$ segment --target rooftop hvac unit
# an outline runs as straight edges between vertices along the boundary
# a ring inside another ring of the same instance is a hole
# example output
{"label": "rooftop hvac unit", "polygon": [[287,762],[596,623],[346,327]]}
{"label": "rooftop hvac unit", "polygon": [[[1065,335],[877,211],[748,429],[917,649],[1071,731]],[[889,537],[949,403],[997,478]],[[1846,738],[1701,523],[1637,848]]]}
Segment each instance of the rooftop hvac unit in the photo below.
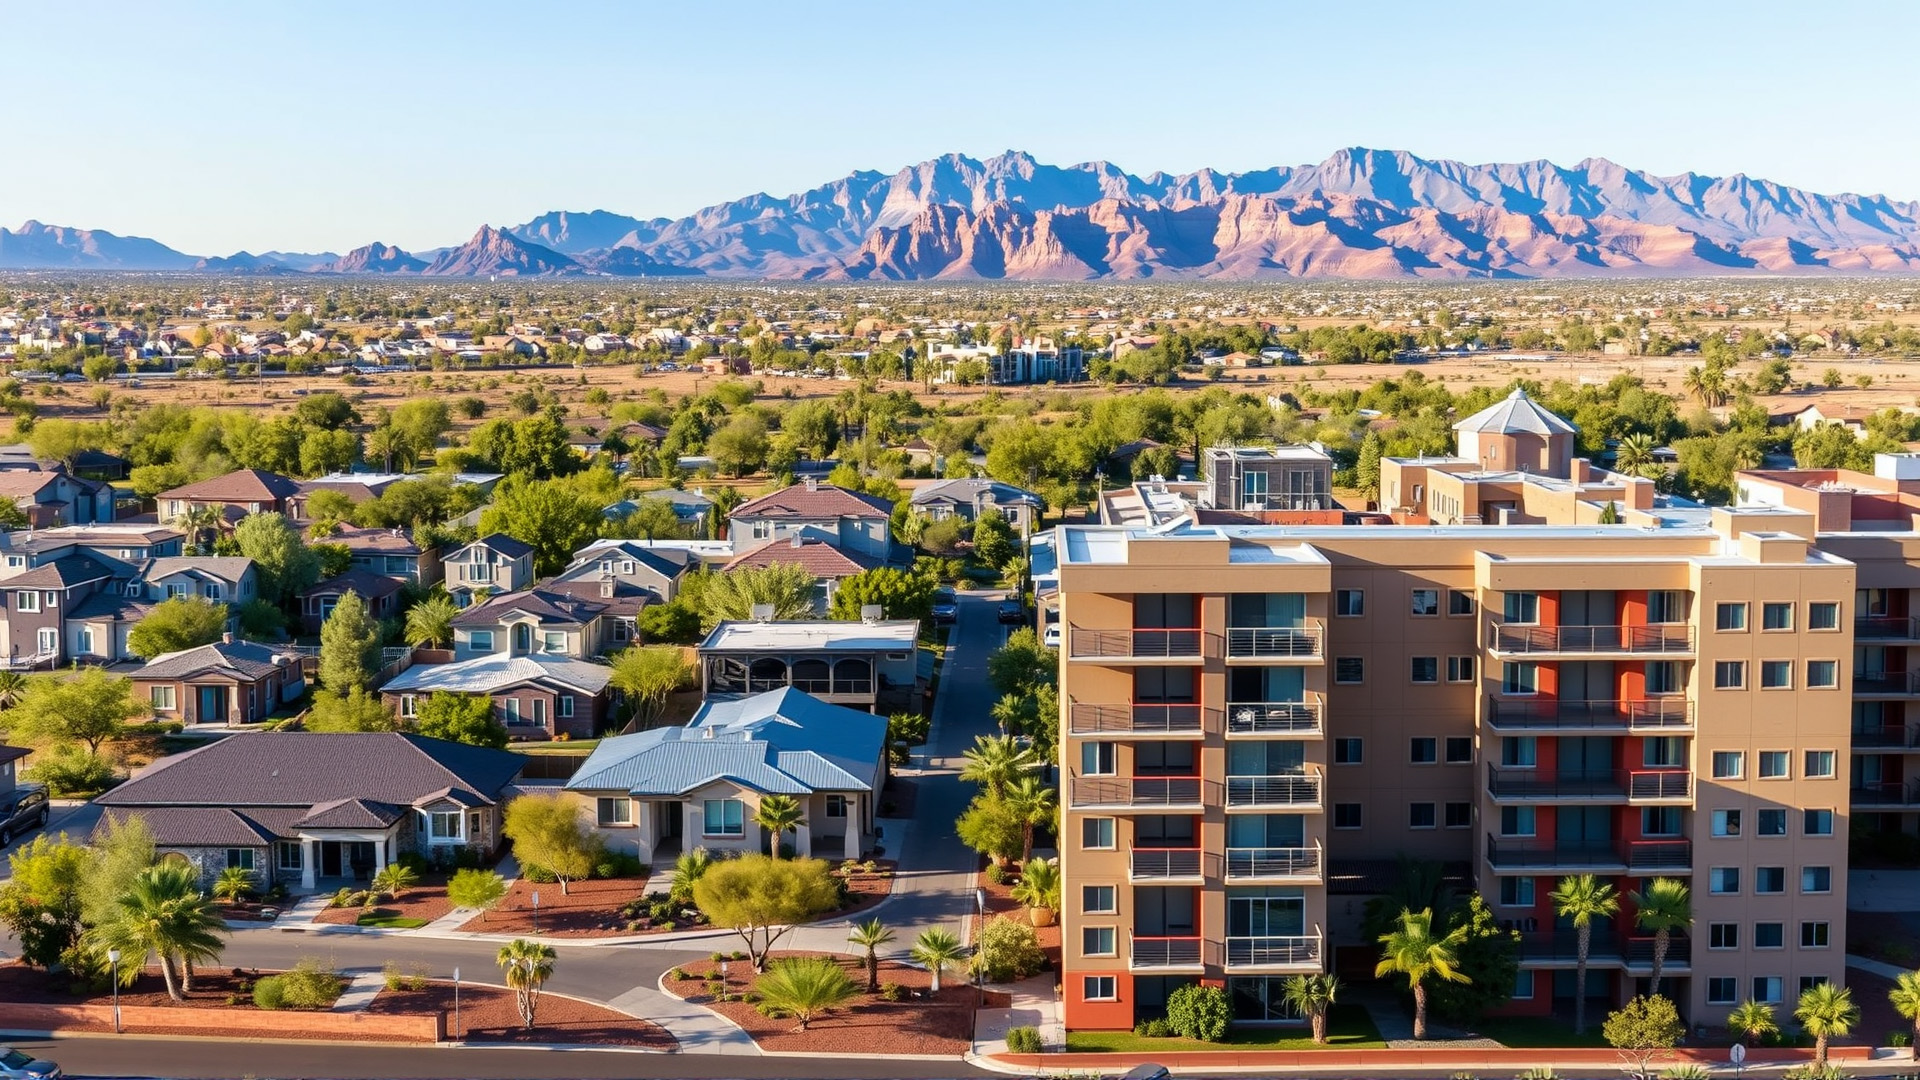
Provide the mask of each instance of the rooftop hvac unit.
{"label": "rooftop hvac unit", "polygon": [[775,607],[771,604],[754,604],[750,613],[753,620],[760,622],[770,621],[774,617]]}

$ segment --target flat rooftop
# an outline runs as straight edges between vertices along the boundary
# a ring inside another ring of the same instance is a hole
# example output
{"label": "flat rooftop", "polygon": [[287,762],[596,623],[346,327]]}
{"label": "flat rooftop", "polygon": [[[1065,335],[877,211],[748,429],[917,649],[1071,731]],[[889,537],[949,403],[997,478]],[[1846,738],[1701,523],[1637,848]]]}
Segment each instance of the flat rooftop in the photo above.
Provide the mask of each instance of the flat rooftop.
{"label": "flat rooftop", "polygon": [[699,646],[702,651],[756,650],[761,651],[847,650],[886,651],[910,650],[915,647],[920,627],[918,620],[895,620],[868,622],[795,620],[762,622],[750,621],[721,622]]}

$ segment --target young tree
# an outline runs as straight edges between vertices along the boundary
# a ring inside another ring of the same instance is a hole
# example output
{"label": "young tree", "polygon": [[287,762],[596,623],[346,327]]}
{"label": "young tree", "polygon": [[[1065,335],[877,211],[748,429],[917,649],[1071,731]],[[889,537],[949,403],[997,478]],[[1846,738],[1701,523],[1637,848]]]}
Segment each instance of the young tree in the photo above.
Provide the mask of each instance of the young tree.
{"label": "young tree", "polygon": [[1011,735],[977,736],[973,746],[963,753],[964,763],[959,778],[981,785],[984,793],[997,798],[1003,797],[1008,786],[1019,776],[1041,767],[1042,763],[1032,749],[1019,743]]}
{"label": "young tree", "polygon": [[767,956],[777,941],[798,925],[833,910],[839,901],[825,862],[817,859],[780,860],[755,853],[714,863],[693,885],[693,899],[715,926],[732,930],[742,938],[756,971],[766,971]]}
{"label": "young tree", "polygon": [[1395,930],[1379,937],[1384,956],[1376,965],[1376,979],[1392,973],[1407,977],[1415,1004],[1413,1031],[1415,1039],[1424,1039],[1426,1035],[1427,992],[1426,981],[1430,976],[1454,982],[1466,982],[1469,977],[1458,969],[1456,949],[1465,936],[1459,929],[1440,937],[1434,931],[1432,910],[1401,911]]}
{"label": "young tree", "polygon": [[449,901],[456,907],[481,911],[483,923],[488,913],[504,899],[508,889],[505,879],[497,872],[481,869],[467,868],[457,870],[448,882],[447,891]]}
{"label": "young tree", "polygon": [[154,842],[144,817],[137,814],[122,816],[110,814],[104,816],[91,841],[91,858],[84,864],[80,893],[82,920],[89,925],[100,925],[110,918],[119,897],[128,891],[134,879],[155,862],[156,854]]}
{"label": "young tree", "polygon": [[1901,972],[1897,978],[1894,986],[1889,992],[1889,1001],[1899,1015],[1914,1025],[1911,1056],[1920,1059],[1920,972]]}
{"label": "young tree", "polygon": [[516,1004],[525,1029],[530,1031],[534,1028],[540,990],[552,975],[558,956],[552,946],[526,939],[515,939],[502,946],[496,956],[496,962],[502,970],[506,983],[515,993]]}
{"label": "young tree", "polygon": [[709,630],[723,621],[743,621],[753,617],[753,608],[763,604],[771,606],[773,620],[811,619],[815,613],[815,593],[818,580],[811,572],[796,564],[776,563],[766,566],[713,575],[704,584],[700,596],[704,627]]}
{"label": "young tree", "polygon": [[255,890],[256,882],[253,872],[242,867],[228,867],[221,872],[212,888],[212,894],[216,899],[231,903],[251,894]]}
{"label": "young tree", "polygon": [[357,593],[349,591],[342,595],[320,630],[319,678],[324,687],[343,695],[353,689],[368,689],[380,668],[382,629]]}
{"label": "young tree", "polygon": [[184,990],[190,989],[190,967],[194,962],[216,960],[224,947],[219,935],[225,931],[224,922],[199,890],[197,871],[189,865],[170,861],[150,867],[139,873],[115,902],[107,921],[88,932],[90,943],[99,952],[117,948],[136,971],[150,954],[158,957],[167,994],[175,1001],[184,1001]]}
{"label": "young tree", "polygon": [[1779,1030],[1773,1005],[1750,999],[1730,1011],[1727,1021],[1730,1031],[1745,1038],[1749,1042],[1757,1042],[1770,1034],[1776,1034]]}
{"label": "young tree", "polygon": [[1021,861],[1024,865],[1031,861],[1035,831],[1038,826],[1056,823],[1058,809],[1056,788],[1037,776],[1029,774],[1020,776],[1008,785],[1004,793],[1005,801],[1022,826],[1023,834]]}
{"label": "young tree", "polygon": [[1003,864],[1017,855],[1023,846],[1025,831],[1021,819],[1004,797],[984,791],[975,797],[955,823],[957,835],[970,848]]}
{"label": "young tree", "polygon": [[743,414],[732,418],[727,425],[714,433],[707,442],[707,451],[720,471],[730,473],[737,478],[757,470],[766,461],[769,449],[769,439],[765,422],[755,415]]}
{"label": "young tree", "polygon": [[765,973],[756,981],[755,988],[766,1007],[788,1014],[798,1021],[798,1030],[805,1031],[811,1021],[853,999],[859,992],[858,987],[834,959],[823,957],[797,957],[778,960],[768,965]]}
{"label": "young tree", "polygon": [[1846,1037],[1860,1020],[1861,1011],[1852,1001],[1849,989],[1822,980],[1801,992],[1793,1013],[1805,1032],[1816,1037],[1815,1061],[1822,1064],[1826,1063],[1829,1040],[1834,1037]]}
{"label": "young tree", "polygon": [[1654,878],[1643,892],[1637,891],[1629,893],[1629,900],[1634,904],[1636,924],[1642,929],[1652,931],[1654,935],[1650,985],[1651,994],[1660,994],[1663,965],[1669,948],[1672,931],[1687,929],[1692,923],[1690,892],[1684,881],[1670,878]]}
{"label": "young tree", "polygon": [[43,833],[28,844],[21,845],[9,857],[11,878],[0,886],[0,923],[18,940],[20,957],[27,964],[51,969],[80,937],[83,913],[82,898],[85,873],[90,860],[87,850],[70,842],[64,832],[56,839]]}
{"label": "young tree", "polygon": [[1003,516],[996,511],[983,511],[974,524],[972,536],[975,554],[985,565],[998,569],[1004,567],[1020,550],[1012,529]]}
{"label": "young tree", "polygon": [[398,720],[376,695],[358,686],[343,692],[321,690],[315,693],[312,705],[303,723],[305,730],[315,733],[381,732],[398,730]]}
{"label": "young tree", "polygon": [[405,640],[414,647],[442,647],[453,642],[452,622],[461,610],[451,597],[442,592],[436,592],[415,604],[407,612],[405,623]]}
{"label": "young tree", "polygon": [[853,925],[847,940],[864,951],[864,961],[868,976],[867,993],[879,993],[878,968],[878,948],[894,941],[895,933],[876,917]]}
{"label": "young tree", "polygon": [[494,500],[483,513],[478,527],[481,536],[501,532],[534,548],[535,572],[541,575],[556,574],[566,567],[575,552],[597,537],[604,519],[601,504],[563,483],[546,482],[510,477],[497,487]]}
{"label": "young tree", "polygon": [[599,851],[598,845],[586,828],[575,805],[564,796],[557,794],[520,795],[506,805],[502,834],[512,842],[514,853],[521,863],[545,869],[557,878],[565,896],[572,880],[582,880],[589,876]]}
{"label": "young tree", "polygon": [[1631,1073],[1637,1080],[1651,1080],[1654,1075],[1653,1064],[1656,1058],[1676,1045],[1686,1030],[1672,1002],[1665,997],[1653,995],[1636,997],[1606,1018],[1603,1024],[1603,1035],[1633,1066]]}
{"label": "young tree", "polygon": [[131,683],[127,678],[109,675],[103,668],[90,667],[73,676],[53,675],[32,679],[20,701],[5,713],[10,737],[44,747],[78,742],[85,745],[89,753],[97,755],[102,744],[122,734],[126,723],[145,711],[132,696]]}
{"label": "young tree", "polygon": [[1618,910],[1618,901],[1612,886],[1600,881],[1592,873],[1564,877],[1550,896],[1558,916],[1570,920],[1576,931],[1575,1032],[1581,1034],[1585,1032],[1586,975],[1594,920],[1611,918]]}
{"label": "young tree", "polygon": [[642,498],[638,503],[635,510],[624,518],[625,531],[632,535],[651,541],[681,537],[687,531],[671,503],[662,498]]}
{"label": "young tree", "polygon": [[1031,694],[1038,686],[1058,684],[1058,657],[1054,650],[1043,645],[1039,636],[1032,628],[1024,627],[1011,632],[1003,646],[988,655],[988,677],[995,690],[1003,696]]}
{"label": "young tree", "polygon": [[1309,1020],[1314,1043],[1323,1045],[1327,1043],[1327,1019],[1341,987],[1338,977],[1332,974],[1295,975],[1283,983],[1283,999],[1290,1009]]}
{"label": "young tree", "polygon": [[1470,977],[1470,983],[1440,982],[1433,988],[1430,1001],[1436,1013],[1445,1018],[1471,1024],[1510,1001],[1518,972],[1521,939],[1518,931],[1503,927],[1492,909],[1478,893],[1470,893],[1464,904],[1454,901],[1447,904],[1442,923],[1450,932],[1458,930],[1464,935],[1455,951],[1459,969]]}
{"label": "young tree", "polygon": [[797,833],[798,827],[803,823],[803,809],[795,797],[779,794],[770,794],[761,796],[753,821],[768,834],[770,853],[776,860],[780,857],[784,834],[791,832]]}
{"label": "young tree", "polygon": [[414,721],[416,731],[422,735],[477,746],[504,750],[510,741],[506,728],[495,719],[492,701],[484,695],[437,691],[418,704]]}
{"label": "young tree", "polygon": [[863,606],[871,605],[881,607],[883,618],[925,620],[931,619],[933,593],[937,586],[933,579],[925,575],[894,567],[876,567],[848,577],[841,582],[832,599],[829,614],[832,619],[846,621],[859,620]]}
{"label": "young tree", "polygon": [[650,729],[661,720],[674,692],[691,679],[694,669],[686,660],[683,650],[676,646],[633,646],[612,657],[610,681],[633,710],[628,726],[630,730]]}
{"label": "young tree", "polygon": [[227,605],[194,596],[177,596],[159,603],[128,632],[127,643],[129,651],[144,659],[220,641],[227,628],[230,613]]}
{"label": "young tree", "polygon": [[390,863],[375,874],[370,882],[371,891],[382,894],[393,900],[398,900],[405,891],[415,886],[418,882],[418,873],[405,863]]}
{"label": "young tree", "polygon": [[299,531],[279,512],[267,512],[248,515],[234,528],[233,537],[240,554],[254,560],[260,595],[284,606],[300,591],[316,583],[319,579],[320,559],[304,542]]}
{"label": "young tree", "polygon": [[967,950],[958,937],[950,931],[937,927],[922,931],[910,952],[912,959],[928,968],[931,974],[931,991],[937,995],[941,988],[941,978],[943,971],[957,966],[967,957]]}

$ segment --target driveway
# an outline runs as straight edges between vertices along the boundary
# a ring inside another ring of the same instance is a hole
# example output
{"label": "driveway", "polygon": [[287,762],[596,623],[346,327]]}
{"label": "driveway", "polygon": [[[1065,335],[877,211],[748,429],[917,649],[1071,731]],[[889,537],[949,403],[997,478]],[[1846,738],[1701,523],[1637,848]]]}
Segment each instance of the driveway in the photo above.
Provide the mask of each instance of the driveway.
{"label": "driveway", "polygon": [[[44,831],[48,835],[57,837],[63,831],[76,842],[85,842],[101,815],[103,809],[87,801],[54,800],[48,825]],[[9,880],[11,875],[11,861],[5,857],[32,841],[41,831],[36,830],[14,840],[10,846],[0,850],[0,883]]]}

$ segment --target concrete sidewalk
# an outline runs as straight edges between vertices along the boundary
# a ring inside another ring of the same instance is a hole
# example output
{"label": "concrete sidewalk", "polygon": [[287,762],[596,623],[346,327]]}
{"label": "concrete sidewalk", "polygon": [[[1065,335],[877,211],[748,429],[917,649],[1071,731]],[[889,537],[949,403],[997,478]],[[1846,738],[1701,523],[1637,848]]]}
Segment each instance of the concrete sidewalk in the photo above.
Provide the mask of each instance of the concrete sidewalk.
{"label": "concrete sidewalk", "polygon": [[972,1055],[978,1057],[1007,1052],[1006,1034],[1015,1027],[1034,1027],[1038,1032],[1045,1051],[1059,1051],[1065,1048],[1065,1032],[1059,1000],[1054,993],[1054,973],[1045,973],[1007,986],[988,986],[989,990],[1011,993],[1011,1005],[1006,1008],[977,1010]]}
{"label": "concrete sidewalk", "polygon": [[745,1032],[714,1012],[684,1001],[655,988],[636,987],[606,1002],[610,1007],[656,1023],[677,1039],[680,1053],[693,1053],[759,1056],[762,1051]]}

